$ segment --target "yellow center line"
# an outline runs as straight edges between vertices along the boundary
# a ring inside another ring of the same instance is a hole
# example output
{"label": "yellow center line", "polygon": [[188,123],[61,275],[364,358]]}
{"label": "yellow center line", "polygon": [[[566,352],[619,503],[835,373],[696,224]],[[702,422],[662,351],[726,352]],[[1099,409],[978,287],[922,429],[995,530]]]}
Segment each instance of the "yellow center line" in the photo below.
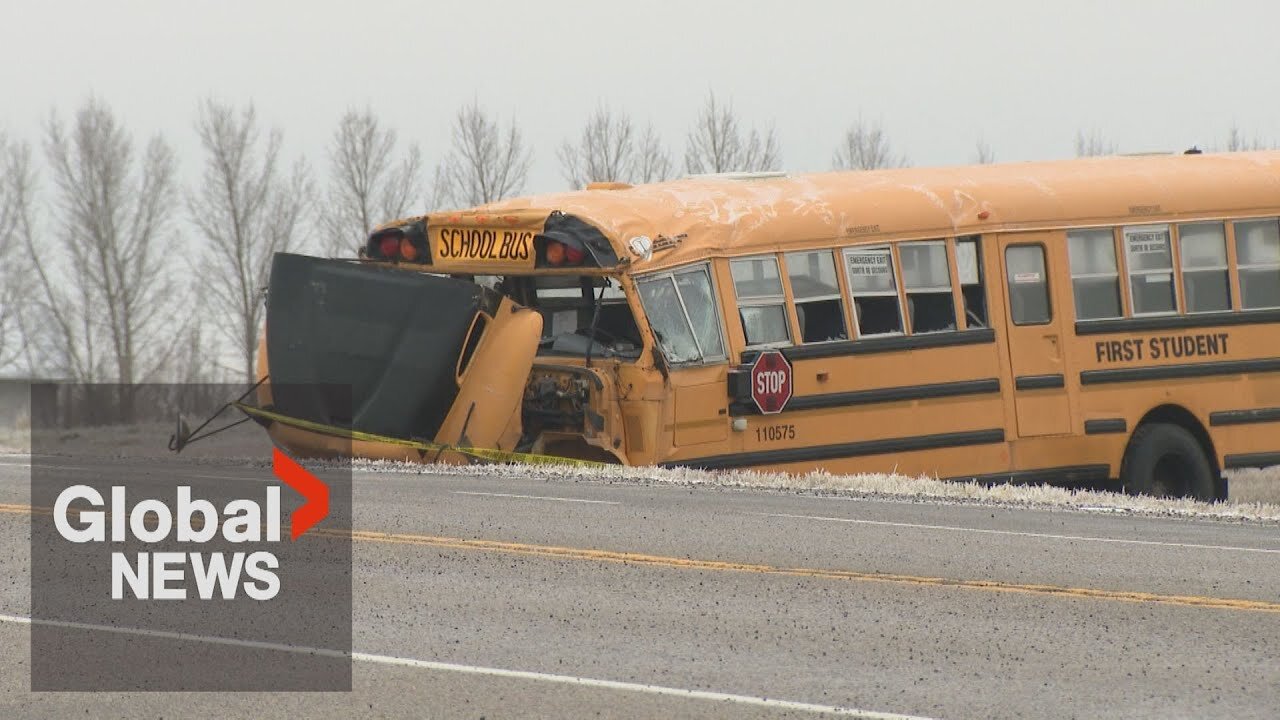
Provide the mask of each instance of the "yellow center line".
{"label": "yellow center line", "polygon": [[[973,580],[845,570],[779,566],[764,564],[676,557],[629,552],[502,541],[358,530],[315,528],[308,535],[377,543],[404,544],[458,550],[492,552],[573,560],[704,571],[736,572],[811,578],[829,580],[884,583],[1098,600],[1273,613],[1280,613],[1280,602],[1188,595],[1178,595],[982,580]],[[52,509],[0,503],[0,512],[22,514],[52,514]]]}

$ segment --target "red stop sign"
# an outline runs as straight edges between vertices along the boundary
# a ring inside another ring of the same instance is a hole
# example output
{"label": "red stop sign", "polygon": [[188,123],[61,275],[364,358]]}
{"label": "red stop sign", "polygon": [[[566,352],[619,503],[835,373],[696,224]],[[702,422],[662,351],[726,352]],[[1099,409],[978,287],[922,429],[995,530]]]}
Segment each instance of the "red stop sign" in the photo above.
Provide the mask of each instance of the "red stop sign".
{"label": "red stop sign", "polygon": [[762,414],[775,414],[782,411],[792,396],[792,367],[780,351],[768,350],[760,353],[752,364],[750,373],[751,393],[752,398]]}

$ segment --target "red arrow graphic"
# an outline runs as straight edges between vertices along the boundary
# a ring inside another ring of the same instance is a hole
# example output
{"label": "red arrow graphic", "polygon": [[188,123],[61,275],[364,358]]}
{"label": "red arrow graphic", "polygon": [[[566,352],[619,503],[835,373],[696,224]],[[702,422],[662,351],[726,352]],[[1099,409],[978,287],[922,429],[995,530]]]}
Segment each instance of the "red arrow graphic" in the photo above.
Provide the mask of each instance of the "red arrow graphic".
{"label": "red arrow graphic", "polygon": [[273,472],[282,481],[303,496],[306,501],[303,505],[294,510],[290,517],[291,539],[296,540],[329,514],[329,487],[277,448],[273,448]]}

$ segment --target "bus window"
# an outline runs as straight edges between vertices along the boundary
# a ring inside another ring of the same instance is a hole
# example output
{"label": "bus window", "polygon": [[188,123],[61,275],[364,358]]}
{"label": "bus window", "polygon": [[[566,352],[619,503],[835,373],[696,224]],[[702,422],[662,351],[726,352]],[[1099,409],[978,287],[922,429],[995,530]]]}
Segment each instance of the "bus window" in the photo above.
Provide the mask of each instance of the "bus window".
{"label": "bus window", "polygon": [[689,318],[704,361],[722,360],[727,357],[724,348],[721,326],[717,308],[718,303],[712,287],[706,266],[676,272],[674,278]]}
{"label": "bus window", "polygon": [[500,291],[522,300],[543,315],[542,336],[539,349],[539,355],[585,355],[589,349],[593,357],[639,357],[642,340],[632,312],[621,289],[609,279],[561,275],[529,277],[509,277],[500,286]]}
{"label": "bus window", "polygon": [[805,343],[823,342],[847,339],[842,302],[832,251],[818,251],[814,252],[795,252],[786,254],[785,260],[800,329],[801,341]]}
{"label": "bus window", "polygon": [[1082,320],[1117,318],[1122,316],[1113,233],[1108,229],[1068,231],[1068,242],[1076,318]]}
{"label": "bus window", "polygon": [[911,322],[912,334],[956,330],[956,323],[954,306],[945,241],[931,241],[902,243],[899,248],[902,265],[903,280]]}
{"label": "bus window", "polygon": [[1280,307],[1280,223],[1273,219],[1235,222],[1234,226],[1241,291],[1241,302],[1244,309]]}
{"label": "bus window", "polygon": [[645,280],[637,284],[648,321],[668,362],[672,364],[680,364],[699,361],[701,353],[696,342],[673,278],[669,276]]}
{"label": "bus window", "polygon": [[852,249],[844,251],[844,262],[855,311],[855,320],[859,336],[901,334],[903,329],[900,304],[894,273],[892,254],[889,247],[870,249]]}
{"label": "bus window", "polygon": [[1044,248],[1040,245],[1019,245],[1006,248],[1006,264],[1011,317],[1015,325],[1031,325],[1048,323],[1052,319],[1045,264]]}
{"label": "bus window", "polygon": [[988,325],[985,297],[982,274],[981,251],[977,237],[969,237],[956,240],[956,259],[966,318],[967,328],[982,328]]}
{"label": "bus window", "polygon": [[674,365],[696,362],[711,362],[724,360],[726,356],[715,296],[706,265],[642,279],[637,282],[642,304],[651,327],[668,362]]}
{"label": "bus window", "polygon": [[785,300],[776,257],[771,255],[732,260],[730,266],[739,308],[739,313],[747,346],[783,345],[791,342],[785,309]]}
{"label": "bus window", "polygon": [[1187,313],[1226,311],[1231,309],[1229,269],[1223,223],[1179,224],[1178,231],[1184,295]]}
{"label": "bus window", "polygon": [[1174,313],[1177,309],[1169,225],[1124,227],[1123,233],[1130,298],[1133,316]]}

